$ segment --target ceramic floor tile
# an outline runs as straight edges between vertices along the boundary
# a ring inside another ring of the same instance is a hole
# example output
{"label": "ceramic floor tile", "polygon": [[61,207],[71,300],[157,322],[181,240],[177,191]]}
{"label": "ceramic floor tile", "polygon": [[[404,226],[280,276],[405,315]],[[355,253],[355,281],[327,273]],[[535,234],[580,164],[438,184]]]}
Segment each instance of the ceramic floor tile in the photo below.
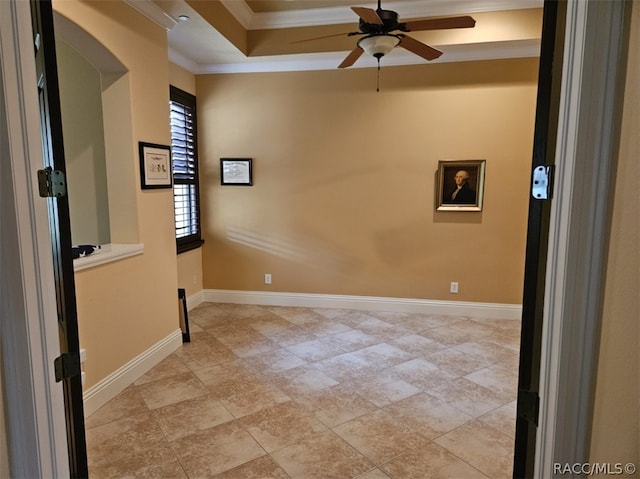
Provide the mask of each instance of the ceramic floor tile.
{"label": "ceramic floor tile", "polygon": [[453,346],[465,343],[470,341],[474,341],[487,336],[495,335],[497,331],[489,325],[484,324],[469,320],[459,320],[450,324],[426,330],[419,333],[446,346]]}
{"label": "ceramic floor tile", "polygon": [[286,349],[297,356],[307,361],[312,362],[323,360],[343,353],[344,351],[329,338],[320,338],[289,345]]}
{"label": "ceramic floor tile", "polygon": [[316,322],[321,321],[323,317],[311,309],[305,308],[288,308],[290,309],[278,311],[280,312],[276,313],[287,320],[291,323],[297,325],[302,325]]}
{"label": "ceramic floor tile", "polygon": [[450,348],[425,355],[425,359],[439,367],[441,370],[458,377],[463,376],[487,367],[491,365],[490,361],[466,354],[454,348]]}
{"label": "ceramic floor tile", "polygon": [[437,342],[418,334],[406,334],[389,341],[389,343],[414,355],[424,355],[437,352],[445,348],[445,346]]}
{"label": "ceramic floor tile", "polygon": [[321,316],[325,318],[332,319],[338,319],[342,320],[346,315],[352,312],[352,310],[332,308],[312,308],[313,311],[317,313]]}
{"label": "ceramic floor tile", "polygon": [[339,319],[341,323],[345,324],[352,328],[357,329],[359,325],[368,320],[374,318],[374,316],[370,315],[367,311],[347,310]]}
{"label": "ceramic floor tile", "polygon": [[518,376],[518,370],[506,367],[501,364],[495,364],[495,365],[482,369],[470,374],[466,375],[465,378],[491,390],[501,398],[508,400],[514,400],[517,398]]}
{"label": "ceramic floor tile", "polygon": [[498,343],[515,351],[515,352],[519,352],[520,346],[521,337],[521,333],[520,329],[510,331],[505,331],[493,337]]}
{"label": "ceramic floor tile", "polygon": [[[189,312],[193,338],[86,420],[91,478],[132,477],[247,479],[389,479],[441,479],[505,477],[513,454],[516,376],[518,367],[519,321],[407,313],[206,303]],[[482,450],[483,443],[492,443],[491,451]]]}
{"label": "ceramic floor tile", "polygon": [[313,366],[328,376],[339,382],[351,382],[360,379],[364,376],[375,372],[377,367],[351,353],[344,353],[334,357],[314,363]]}
{"label": "ceramic floor tile", "polygon": [[398,325],[414,333],[418,333],[430,329],[443,326],[451,325],[458,321],[465,321],[467,318],[441,315],[431,315],[419,313],[394,313],[391,315],[383,315],[379,317],[389,323]]}
{"label": "ceramic floor tile", "polygon": [[130,386],[98,410],[85,420],[85,428],[88,429],[109,423],[120,419],[141,416],[147,417],[149,413],[148,409],[137,388]]}
{"label": "ceramic floor tile", "polygon": [[332,335],[331,339],[334,343],[345,351],[353,351],[377,344],[382,341],[380,338],[357,329],[352,329]]}
{"label": "ceramic floor tile", "polygon": [[300,396],[296,398],[296,402],[312,414],[327,427],[333,427],[351,420],[358,417],[376,410],[377,406],[363,398],[352,390],[350,386],[342,384]]}
{"label": "ceramic floor tile", "polygon": [[109,464],[121,460],[134,452],[142,453],[162,448],[166,443],[161,430],[149,412],[147,416],[138,416],[122,419],[86,430],[86,439],[88,451],[88,462],[90,467],[98,465]]}
{"label": "ceramic floor tile", "polygon": [[376,317],[372,317],[363,321],[359,324],[358,329],[368,334],[381,338],[385,340],[389,340],[409,333],[409,330],[397,325],[391,324],[387,322],[383,321]]}
{"label": "ceramic floor tile", "polygon": [[291,401],[267,408],[245,417],[240,421],[243,426],[252,436],[268,453],[299,442],[316,434],[327,430],[327,428],[313,416],[307,413],[300,407]]}
{"label": "ceramic floor tile", "polygon": [[215,475],[215,479],[290,479],[290,476],[271,458],[267,456],[262,456],[219,474]]}
{"label": "ceramic floor tile", "polygon": [[229,422],[177,440],[171,443],[173,450],[190,478],[211,477],[253,460],[266,454],[263,448],[238,424],[234,422]]}
{"label": "ceramic floor tile", "polygon": [[278,347],[278,344],[262,335],[254,332],[253,334],[229,337],[223,337],[219,340],[239,357],[244,358],[270,351]]}
{"label": "ceramic floor tile", "polygon": [[[242,382],[235,385],[233,389],[223,396],[219,398],[220,403],[236,418],[243,417],[271,406],[289,401],[291,398],[282,390],[273,384],[253,382]],[[215,395],[220,396],[219,392]]]}
{"label": "ceramic floor tile", "polygon": [[459,458],[446,449],[433,442],[423,447],[412,450],[397,457],[380,467],[380,469],[393,479],[489,479],[486,475],[481,472]]}
{"label": "ceramic floor tile", "polygon": [[254,355],[246,358],[245,363],[259,374],[270,373],[274,373],[288,370],[308,364],[305,360],[288,351],[288,350],[279,348],[266,352]]}
{"label": "ceramic floor tile", "polygon": [[312,366],[302,366],[291,370],[282,372],[274,379],[274,383],[284,391],[293,395],[302,395],[311,391],[316,391],[331,387],[340,383],[325,374],[320,370]]}
{"label": "ceramic floor tile", "polygon": [[383,472],[378,468],[376,468],[359,475],[355,478],[353,479],[389,479],[389,476]]}
{"label": "ceramic floor tile", "polygon": [[187,479],[187,475],[172,450],[168,445],[165,445],[145,451],[131,453],[120,458],[115,462],[98,465],[92,465],[89,470],[89,474],[92,479],[119,479],[126,478],[155,479],[159,478],[168,479]]}
{"label": "ceramic floor tile", "polygon": [[379,407],[382,407],[392,403],[409,397],[421,391],[421,389],[405,381],[395,374],[384,371],[379,374],[356,381],[353,385],[354,390],[361,396]]}
{"label": "ceramic floor tile", "polygon": [[333,432],[325,432],[294,445],[289,446],[272,453],[272,457],[285,471],[291,478],[302,479],[342,479],[355,477],[372,469],[373,464],[361,454]]}
{"label": "ceramic floor tile", "polygon": [[156,420],[168,441],[172,441],[199,431],[210,428],[234,419],[233,415],[211,394],[208,394],[156,409],[152,411]]}
{"label": "ceramic floor tile", "polygon": [[480,339],[464,343],[456,346],[455,349],[474,357],[486,360],[492,363],[495,363],[507,360],[518,355],[515,351],[510,348],[502,346],[492,339]]}
{"label": "ceramic floor tile", "polygon": [[507,479],[512,477],[513,471],[513,438],[480,421],[473,421],[439,438],[435,442],[487,475],[495,479]]}
{"label": "ceramic floor tile", "polygon": [[350,354],[376,369],[384,369],[409,360],[413,358],[413,356],[405,351],[395,346],[385,343],[381,343],[363,348]]}
{"label": "ceramic floor tile", "polygon": [[333,431],[339,435],[352,446],[375,464],[385,463],[406,450],[424,446],[429,442],[425,437],[406,425],[395,420],[393,416],[382,410],[378,410],[333,428]]}
{"label": "ceramic floor tile", "polygon": [[215,365],[195,371],[194,374],[206,385],[215,390],[224,390],[226,385],[241,382],[253,382],[257,379],[254,373],[244,360],[237,360]]}
{"label": "ceramic floor tile", "polygon": [[291,323],[283,318],[276,315],[274,317],[267,320],[262,320],[254,321],[251,325],[251,327],[266,337],[271,337],[271,335],[276,334],[291,327]]}
{"label": "ceramic floor tile", "polygon": [[423,390],[432,388],[450,380],[455,379],[455,376],[442,370],[432,363],[422,358],[416,358],[397,365],[388,370],[392,372],[405,381]]}
{"label": "ceramic floor tile", "polygon": [[276,328],[269,330],[263,331],[263,335],[273,341],[280,347],[285,347],[306,341],[316,340],[319,337],[306,327],[303,324],[302,326],[289,324],[288,327],[280,329]]}
{"label": "ceramic floor tile", "polygon": [[144,384],[158,380],[190,372],[190,369],[180,357],[179,353],[174,353],[166,358],[133,383],[138,386]]}
{"label": "ceramic floor tile", "polygon": [[418,432],[428,439],[433,439],[453,430],[474,419],[452,406],[447,402],[424,393],[419,393],[410,397],[392,404],[383,408],[386,413],[396,421]]}
{"label": "ceramic floor tile", "polygon": [[199,396],[209,392],[202,382],[192,373],[188,373],[167,378],[144,384],[138,387],[139,392],[149,409],[154,409],[179,402]]}
{"label": "ceramic floor tile", "polygon": [[331,320],[323,317],[312,323],[305,324],[306,329],[314,334],[318,337],[324,337],[343,332],[350,331],[352,328],[338,321]]}
{"label": "ceramic floor tile", "polygon": [[191,333],[191,343],[186,343],[174,354],[178,357],[192,370],[197,370],[237,359],[237,356],[228,348],[208,333],[204,332],[201,333]]}
{"label": "ceramic floor tile", "polygon": [[478,418],[482,422],[496,429],[513,438],[515,437],[516,411],[517,401],[513,401],[488,413],[485,415]]}
{"label": "ceramic floor tile", "polygon": [[435,388],[426,391],[429,395],[434,396],[446,402],[465,413],[475,418],[501,406],[508,402],[504,400],[491,390],[477,384],[464,378],[458,378],[445,383]]}

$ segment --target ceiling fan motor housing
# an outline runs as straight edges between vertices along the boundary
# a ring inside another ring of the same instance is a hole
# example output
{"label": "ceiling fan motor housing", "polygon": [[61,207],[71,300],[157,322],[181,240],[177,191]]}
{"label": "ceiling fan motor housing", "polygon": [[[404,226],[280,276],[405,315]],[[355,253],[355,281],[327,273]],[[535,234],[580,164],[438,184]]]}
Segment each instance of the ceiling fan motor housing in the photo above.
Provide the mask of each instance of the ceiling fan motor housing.
{"label": "ceiling fan motor housing", "polygon": [[398,14],[394,11],[379,9],[376,12],[383,23],[382,25],[376,24],[368,23],[361,18],[359,22],[360,31],[366,34],[388,33],[392,31],[401,29],[401,25],[398,20],[399,18]]}

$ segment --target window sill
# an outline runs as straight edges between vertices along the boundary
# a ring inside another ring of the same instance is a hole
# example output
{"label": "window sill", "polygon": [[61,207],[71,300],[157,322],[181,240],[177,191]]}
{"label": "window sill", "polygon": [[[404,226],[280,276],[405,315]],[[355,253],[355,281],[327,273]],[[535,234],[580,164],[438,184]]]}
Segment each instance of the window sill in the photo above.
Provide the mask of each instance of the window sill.
{"label": "window sill", "polygon": [[196,239],[189,242],[183,242],[177,243],[177,254],[183,253],[189,251],[199,248],[204,244],[204,240],[200,239]]}
{"label": "window sill", "polygon": [[121,260],[130,257],[142,254],[144,251],[144,244],[107,244],[102,246],[101,249],[88,256],[83,257],[73,260],[75,273],[76,272],[87,269],[100,265]]}

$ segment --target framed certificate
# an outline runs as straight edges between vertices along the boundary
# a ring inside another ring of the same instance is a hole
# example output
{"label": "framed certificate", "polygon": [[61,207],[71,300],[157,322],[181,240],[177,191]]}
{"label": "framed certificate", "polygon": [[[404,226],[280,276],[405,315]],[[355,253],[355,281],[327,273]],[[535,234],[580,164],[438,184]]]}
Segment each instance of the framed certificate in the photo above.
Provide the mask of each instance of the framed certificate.
{"label": "framed certificate", "polygon": [[252,186],[253,182],[252,175],[252,158],[220,158],[220,165],[221,185],[229,185]]}

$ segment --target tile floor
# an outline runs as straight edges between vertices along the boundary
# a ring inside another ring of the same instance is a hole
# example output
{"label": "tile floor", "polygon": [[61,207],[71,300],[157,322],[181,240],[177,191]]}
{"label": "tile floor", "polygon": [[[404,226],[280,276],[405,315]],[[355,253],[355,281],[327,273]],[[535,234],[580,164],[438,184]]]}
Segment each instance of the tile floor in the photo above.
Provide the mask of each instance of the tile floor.
{"label": "tile floor", "polygon": [[189,313],[192,340],[87,419],[88,456],[91,478],[149,477],[162,478],[386,479],[511,478],[514,435],[520,321],[430,315],[205,303]]}

